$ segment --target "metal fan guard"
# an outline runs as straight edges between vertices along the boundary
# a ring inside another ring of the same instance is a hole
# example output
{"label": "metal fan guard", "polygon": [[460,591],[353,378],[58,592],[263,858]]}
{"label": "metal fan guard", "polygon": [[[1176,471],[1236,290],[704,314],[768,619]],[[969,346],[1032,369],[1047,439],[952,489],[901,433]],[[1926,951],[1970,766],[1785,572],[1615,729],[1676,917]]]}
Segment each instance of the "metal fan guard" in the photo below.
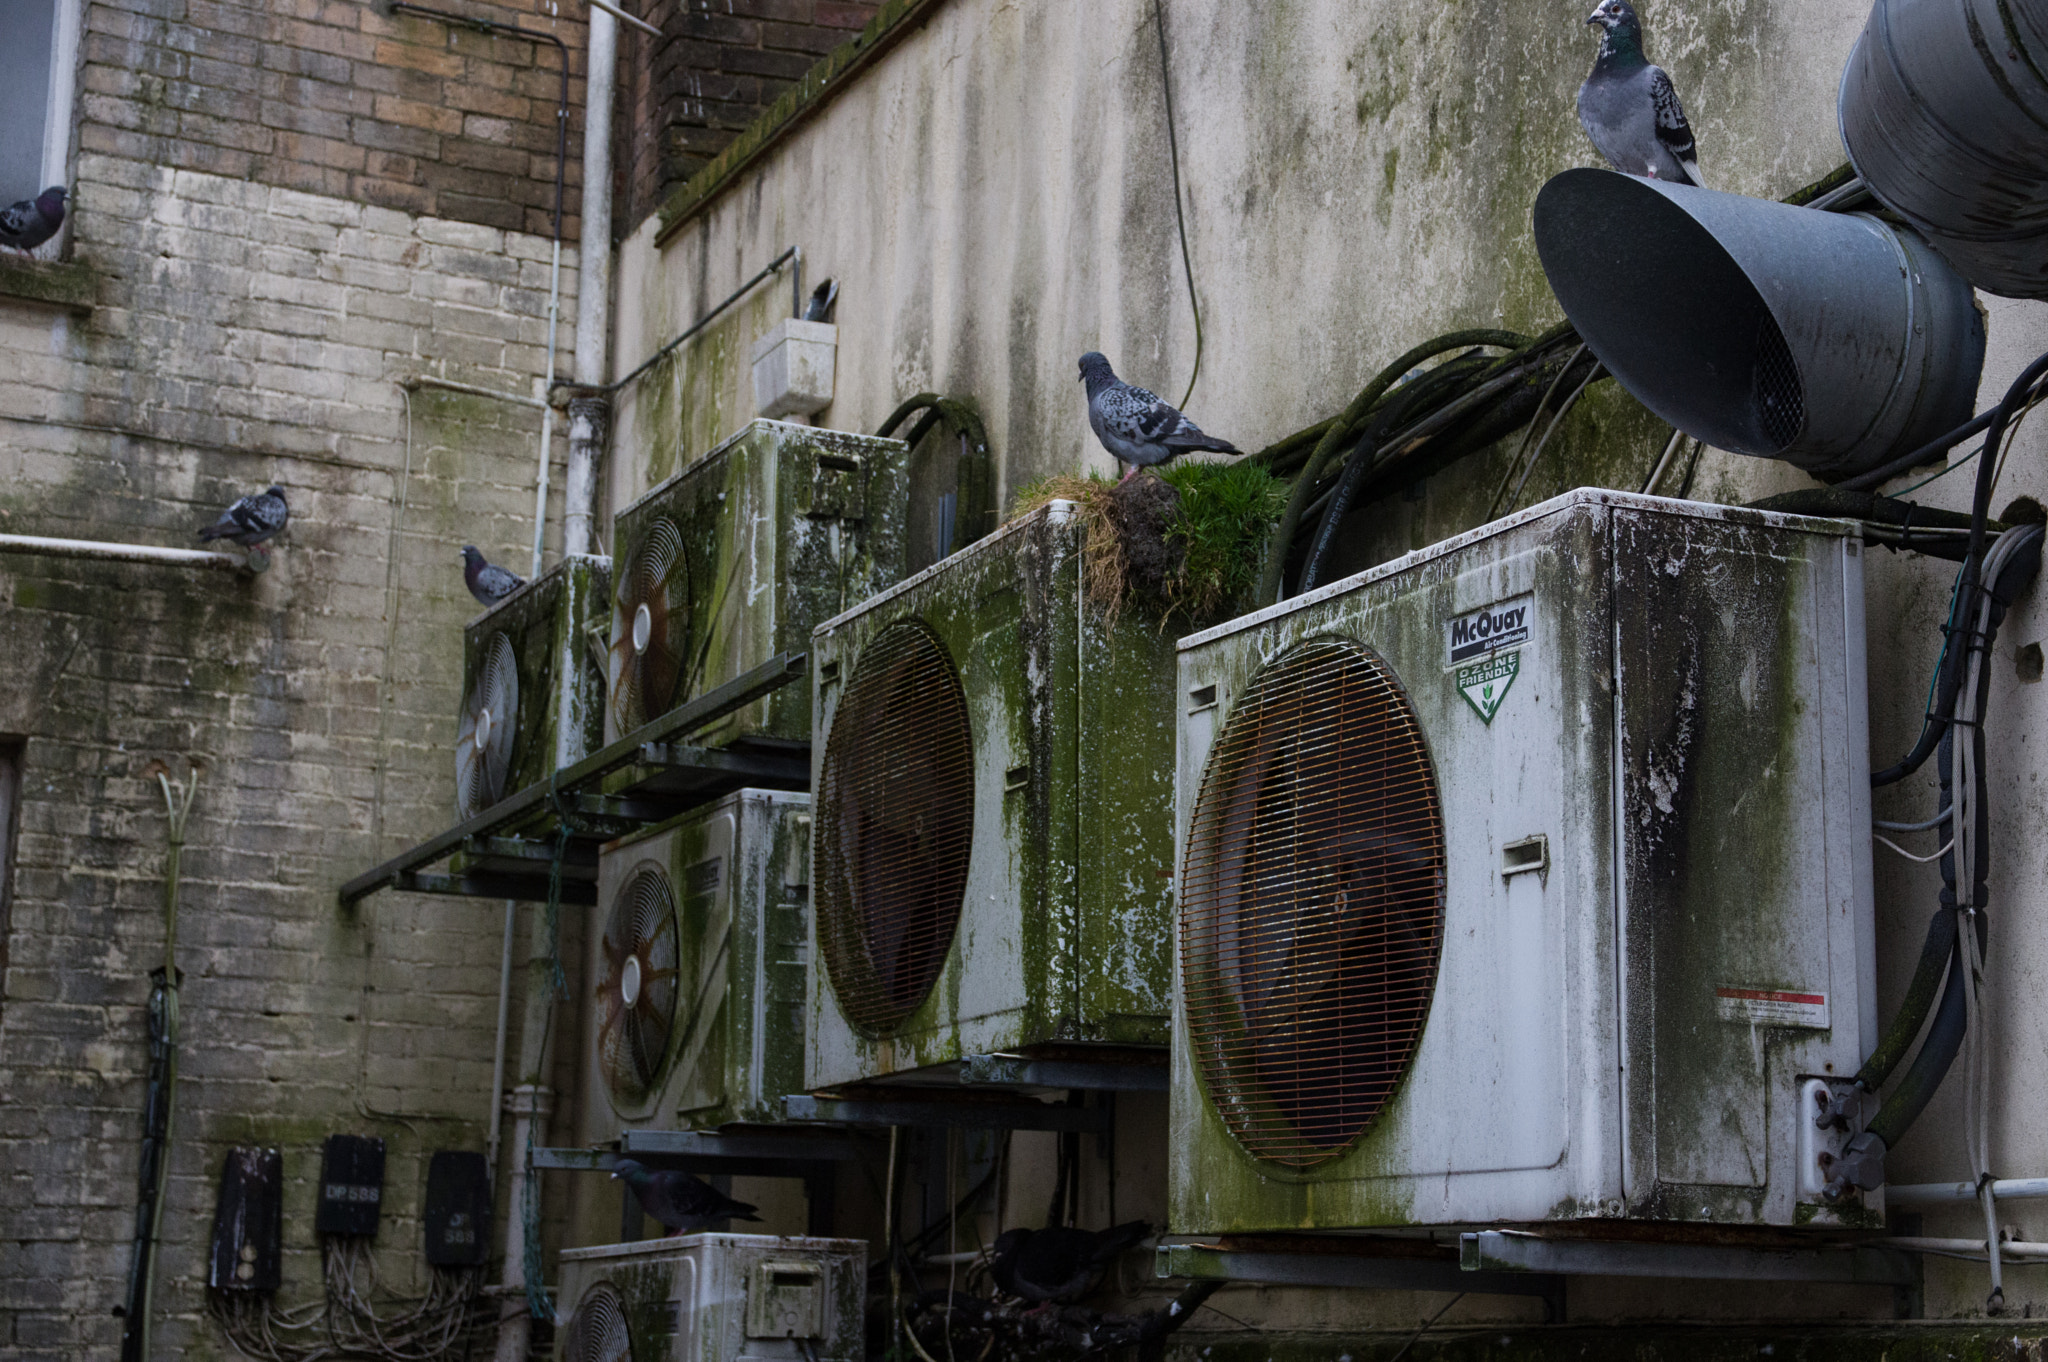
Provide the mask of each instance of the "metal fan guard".
{"label": "metal fan guard", "polygon": [[687,699],[685,677],[691,622],[688,567],[680,528],[673,519],[664,515],[653,522],[639,541],[619,578],[615,595],[609,667],[612,709],[621,733],[643,725]]}
{"label": "metal fan guard", "polygon": [[1363,646],[1326,637],[1300,644],[1263,668],[1235,707],[1211,751],[1192,821],[1180,886],[1181,980],[1193,1056],[1215,1108],[1239,1144],[1260,1159],[1296,1169],[1339,1157],[1373,1126],[1411,1063],[1434,994],[1444,930],[1444,840],[1437,788],[1422,729],[1392,672]]}
{"label": "metal fan guard", "polygon": [[973,824],[974,774],[966,698],[956,669],[940,640],[919,621],[888,625],[860,654],[833,715],[818,789],[816,831],[819,873],[817,929],[829,976],[841,1010],[856,1027],[874,1036],[892,1033],[918,1009],[939,977],[956,931],[966,886]]}
{"label": "metal fan guard", "polygon": [[[506,631],[493,632],[464,704],[456,749],[456,778],[459,816],[466,820],[506,797],[517,733],[519,682],[516,650]],[[477,729],[487,724],[484,740],[477,742]]]}
{"label": "metal fan guard", "polygon": [[561,1362],[630,1362],[632,1354],[625,1304],[617,1290],[608,1284],[599,1283],[586,1292],[571,1317],[562,1342]]}
{"label": "metal fan guard", "polygon": [[[658,1083],[674,1031],[680,964],[676,904],[665,875],[652,866],[643,866],[627,880],[614,900],[601,941],[606,973],[598,994],[598,1048],[601,1073],[614,1102],[632,1103],[644,1098]],[[631,962],[638,962],[637,994],[629,1003],[621,990]]]}

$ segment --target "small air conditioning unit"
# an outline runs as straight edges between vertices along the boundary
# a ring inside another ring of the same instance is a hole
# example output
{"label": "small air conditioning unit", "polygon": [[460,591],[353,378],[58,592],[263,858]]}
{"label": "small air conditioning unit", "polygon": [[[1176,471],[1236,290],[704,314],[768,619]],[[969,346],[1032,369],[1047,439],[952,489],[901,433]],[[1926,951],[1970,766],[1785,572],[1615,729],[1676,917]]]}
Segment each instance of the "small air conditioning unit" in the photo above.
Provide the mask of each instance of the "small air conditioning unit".
{"label": "small air conditioning unit", "polygon": [[780,1122],[784,1096],[802,1090],[810,797],[800,793],[744,789],[643,833],[606,845],[599,855],[598,896],[587,935],[588,998],[583,1142],[593,1145],[610,1141],[627,1128],[712,1129],[731,1123]]}
{"label": "small air conditioning unit", "polygon": [[1818,1129],[1815,1118],[1876,1041],[1861,541],[1843,524],[1585,489],[1179,643],[1178,937],[1169,1219],[1174,1233],[1504,1224],[1607,1218],[1730,1226],[1881,1225],[1880,1203],[1829,1207],[1820,1194],[1848,1131]]}
{"label": "small air conditioning unit", "polygon": [[560,1362],[858,1362],[864,1355],[863,1308],[867,1245],[859,1240],[783,1237],[715,1233],[562,1251],[560,1261],[559,1324],[555,1357]]}
{"label": "small air conditioning unit", "polygon": [[[614,525],[615,581],[610,638],[605,738],[608,743],[782,652],[804,650],[814,626],[900,579],[904,572],[908,453],[903,442],[758,419],[618,513]],[[809,690],[790,686],[744,708],[700,739],[719,746],[747,737],[805,742],[810,738]]]}
{"label": "small air conditioning unit", "polygon": [[1073,502],[1056,501],[817,629],[812,674],[820,738],[813,746],[814,876],[807,1085],[813,1087],[878,1078],[985,1054],[1048,1044],[1162,1045],[1169,1037],[1173,647],[1154,623],[1128,616],[1112,630],[1082,600],[1083,529]]}
{"label": "small air conditioning unit", "polygon": [[464,676],[456,753],[457,815],[464,820],[597,750],[603,744],[604,702],[602,641],[608,621],[610,562],[605,557],[569,556],[471,620],[465,631]]}

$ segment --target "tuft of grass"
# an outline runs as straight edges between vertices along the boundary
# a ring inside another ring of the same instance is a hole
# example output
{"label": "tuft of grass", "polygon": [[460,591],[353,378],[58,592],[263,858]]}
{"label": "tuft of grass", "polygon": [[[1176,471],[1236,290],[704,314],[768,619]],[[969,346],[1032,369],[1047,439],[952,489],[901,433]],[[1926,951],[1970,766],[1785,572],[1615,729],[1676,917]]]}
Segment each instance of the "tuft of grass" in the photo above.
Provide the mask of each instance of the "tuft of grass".
{"label": "tuft of grass", "polygon": [[1182,461],[1158,473],[1177,495],[1177,505],[1164,534],[1166,545],[1177,550],[1180,562],[1162,585],[1140,584],[1131,579],[1130,558],[1110,499],[1117,482],[1097,475],[1055,474],[1019,489],[1011,518],[1022,517],[1056,499],[1077,502],[1087,537],[1083,581],[1087,597],[1112,624],[1126,604],[1142,604],[1165,619],[1206,620],[1243,606],[1258,584],[1268,539],[1286,504],[1287,484],[1261,464]]}

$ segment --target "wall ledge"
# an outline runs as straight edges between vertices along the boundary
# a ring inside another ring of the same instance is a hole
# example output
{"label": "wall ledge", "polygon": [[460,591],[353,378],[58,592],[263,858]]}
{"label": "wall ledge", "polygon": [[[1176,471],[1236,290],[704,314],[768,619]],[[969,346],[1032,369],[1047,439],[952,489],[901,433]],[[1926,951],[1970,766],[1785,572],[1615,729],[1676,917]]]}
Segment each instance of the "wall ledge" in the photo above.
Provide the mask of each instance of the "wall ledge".
{"label": "wall ledge", "polygon": [[656,248],[662,247],[748,169],[851,84],[858,74],[926,22],[947,0],[887,0],[857,37],[827,54],[719,154],[668,197],[657,212]]}
{"label": "wall ledge", "polygon": [[91,313],[96,289],[96,272],[81,263],[66,261],[47,261],[0,251],[0,298],[28,301],[57,307],[82,316]]}

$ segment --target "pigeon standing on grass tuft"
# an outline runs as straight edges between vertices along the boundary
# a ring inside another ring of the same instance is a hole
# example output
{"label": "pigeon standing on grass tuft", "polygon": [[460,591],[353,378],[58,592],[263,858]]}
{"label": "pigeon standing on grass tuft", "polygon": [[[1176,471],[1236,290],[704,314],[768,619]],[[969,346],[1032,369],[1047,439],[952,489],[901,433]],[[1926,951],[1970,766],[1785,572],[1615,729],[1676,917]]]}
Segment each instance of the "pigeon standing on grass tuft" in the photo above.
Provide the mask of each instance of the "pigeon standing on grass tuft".
{"label": "pigeon standing on grass tuft", "polygon": [[1086,384],[1090,425],[1105,449],[1121,462],[1132,465],[1122,480],[1127,482],[1142,467],[1162,464],[1182,453],[1199,450],[1236,454],[1242,452],[1229,442],[1204,434],[1191,420],[1151,392],[1119,381],[1104,354],[1088,351],[1079,360],[1080,377]]}
{"label": "pigeon standing on grass tuft", "polygon": [[525,580],[505,569],[489,563],[474,546],[465,546],[462,550],[465,584],[474,598],[481,604],[487,606],[493,605],[523,585]]}
{"label": "pigeon standing on grass tuft", "polygon": [[0,211],[0,242],[24,253],[32,251],[53,237],[64,222],[67,190],[59,185],[46,189],[34,199],[19,201]]}
{"label": "pigeon standing on grass tuft", "polygon": [[1640,22],[1629,0],[1601,0],[1586,21],[1605,30],[1595,64],[1577,97],[1580,122],[1597,150],[1616,168],[1627,173],[1682,184],[1705,185],[1698,166],[1695,140],[1669,76],[1643,56]]}
{"label": "pigeon standing on grass tuft", "polygon": [[614,1163],[611,1178],[624,1180],[646,1213],[677,1235],[698,1231],[715,1222],[734,1219],[756,1221],[755,1206],[729,1198],[702,1180],[684,1171],[651,1171],[634,1159],[619,1159]]}
{"label": "pigeon standing on grass tuft", "polygon": [[289,510],[281,487],[273,484],[263,492],[242,497],[229,506],[216,521],[198,532],[199,539],[209,541],[223,538],[247,548],[253,548],[272,538],[283,530],[288,522]]}
{"label": "pigeon standing on grass tuft", "polygon": [[1055,1227],[1039,1230],[1020,1228],[1003,1232],[992,1246],[991,1279],[1004,1292],[1030,1301],[1071,1303],[1085,1295],[1110,1262],[1151,1235],[1151,1225],[1141,1219],[1095,1232],[1066,1227]]}

